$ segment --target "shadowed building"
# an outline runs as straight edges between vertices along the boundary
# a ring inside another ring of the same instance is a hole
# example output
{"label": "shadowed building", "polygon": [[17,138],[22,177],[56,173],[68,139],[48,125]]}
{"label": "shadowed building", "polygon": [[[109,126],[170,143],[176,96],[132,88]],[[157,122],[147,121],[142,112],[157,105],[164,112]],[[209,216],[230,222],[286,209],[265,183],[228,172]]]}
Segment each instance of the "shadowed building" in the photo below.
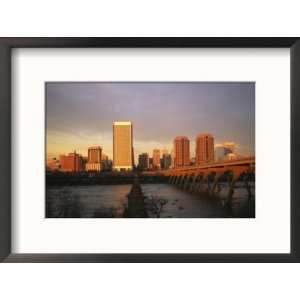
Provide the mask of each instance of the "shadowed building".
{"label": "shadowed building", "polygon": [[113,125],[113,168],[116,170],[132,170],[133,166],[133,147],[132,126],[132,122],[114,122]]}
{"label": "shadowed building", "polygon": [[138,164],[138,169],[141,170],[145,170],[149,169],[149,158],[148,153],[143,153],[139,155]]}
{"label": "shadowed building", "polygon": [[171,155],[167,153],[163,153],[161,160],[161,168],[164,169],[168,169],[170,168],[172,163],[172,159]]}
{"label": "shadowed building", "polygon": [[179,167],[188,166],[190,163],[190,143],[188,138],[184,136],[179,136],[174,139],[174,166],[175,168]]}
{"label": "shadowed building", "polygon": [[101,165],[101,169],[104,171],[111,171],[112,169],[112,160],[110,160],[108,156],[103,153],[102,154]]}
{"label": "shadowed building", "polygon": [[197,165],[205,163],[213,162],[214,160],[214,139],[212,135],[210,134],[201,134],[197,136],[196,141],[196,163]]}
{"label": "shadowed building", "polygon": [[96,171],[100,172],[101,170],[101,164],[102,152],[102,148],[99,146],[95,147],[89,147],[88,150],[88,160],[86,164],[86,171]]}

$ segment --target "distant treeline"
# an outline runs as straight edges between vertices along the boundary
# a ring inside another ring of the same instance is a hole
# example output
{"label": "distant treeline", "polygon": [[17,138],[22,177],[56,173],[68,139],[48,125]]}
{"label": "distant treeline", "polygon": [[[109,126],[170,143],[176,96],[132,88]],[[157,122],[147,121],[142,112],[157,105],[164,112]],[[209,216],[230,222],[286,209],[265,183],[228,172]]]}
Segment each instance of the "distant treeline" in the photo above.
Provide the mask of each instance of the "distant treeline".
{"label": "distant treeline", "polygon": [[[108,185],[132,184],[135,177],[137,173],[131,172],[123,172],[125,173],[117,172],[111,172],[89,173],[85,172],[81,173],[74,173],[52,172],[46,172],[46,185]],[[169,179],[165,176],[156,174],[152,175],[139,174],[139,182],[143,184],[144,183],[167,183]]]}

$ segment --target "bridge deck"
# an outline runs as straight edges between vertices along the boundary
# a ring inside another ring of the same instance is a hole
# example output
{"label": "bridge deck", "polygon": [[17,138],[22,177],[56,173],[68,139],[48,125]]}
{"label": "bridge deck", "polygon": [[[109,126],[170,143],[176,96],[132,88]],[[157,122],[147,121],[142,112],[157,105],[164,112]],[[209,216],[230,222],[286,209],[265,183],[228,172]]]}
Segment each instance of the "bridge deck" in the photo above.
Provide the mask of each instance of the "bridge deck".
{"label": "bridge deck", "polygon": [[148,171],[142,172],[145,174],[169,174],[185,172],[197,171],[210,169],[221,168],[231,167],[248,166],[254,166],[255,164],[255,157],[250,157],[242,159],[227,161],[221,161],[212,163],[208,163],[195,166],[189,166],[171,169],[166,170]]}

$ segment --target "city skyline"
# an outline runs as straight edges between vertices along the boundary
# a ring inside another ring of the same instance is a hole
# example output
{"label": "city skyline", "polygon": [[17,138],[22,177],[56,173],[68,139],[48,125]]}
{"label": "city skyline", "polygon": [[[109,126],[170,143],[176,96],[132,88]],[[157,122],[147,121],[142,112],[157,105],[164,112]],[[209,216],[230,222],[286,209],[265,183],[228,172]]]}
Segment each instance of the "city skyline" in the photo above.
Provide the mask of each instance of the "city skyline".
{"label": "city skyline", "polygon": [[[77,171],[92,171],[100,172],[102,169],[101,165],[105,162],[106,166],[104,170],[110,169],[107,163],[111,162],[111,169],[119,171],[124,170],[130,171],[136,168],[140,170],[153,169],[164,169],[175,168],[194,165],[197,166],[207,163],[240,159],[245,158],[235,151],[235,142],[226,141],[222,144],[214,145],[214,137],[208,133],[199,134],[196,138],[196,142],[195,157],[190,157],[190,140],[185,136],[179,136],[174,138],[173,149],[153,149],[151,157],[147,152],[139,154],[137,159],[138,163],[134,163],[132,148],[132,135],[133,131],[131,121],[123,122],[117,121],[113,123],[114,139],[114,154],[112,159],[102,152],[101,146],[92,146],[87,149],[89,156],[85,156],[80,153],[73,152],[65,153],[59,155],[59,160],[55,159],[48,159],[47,164],[49,170],[53,170],[57,169],[68,172],[72,169],[76,170],[76,166],[80,166]],[[76,162],[79,158],[80,162]],[[61,166],[58,165],[62,162]]]}
{"label": "city skyline", "polygon": [[85,156],[88,148],[94,145],[100,145],[104,153],[112,159],[113,141],[111,124],[117,120],[131,120],[134,129],[133,141],[135,164],[137,164],[139,154],[146,152],[150,155],[154,149],[165,149],[172,150],[174,138],[179,135],[186,135],[190,141],[191,158],[195,156],[195,141],[198,134],[204,132],[209,132],[215,137],[215,145],[229,140],[235,142],[237,152],[243,155],[254,155],[255,151],[254,134],[255,105],[254,100],[254,83],[47,83],[47,157],[57,157],[62,153],[68,153],[75,150]]}

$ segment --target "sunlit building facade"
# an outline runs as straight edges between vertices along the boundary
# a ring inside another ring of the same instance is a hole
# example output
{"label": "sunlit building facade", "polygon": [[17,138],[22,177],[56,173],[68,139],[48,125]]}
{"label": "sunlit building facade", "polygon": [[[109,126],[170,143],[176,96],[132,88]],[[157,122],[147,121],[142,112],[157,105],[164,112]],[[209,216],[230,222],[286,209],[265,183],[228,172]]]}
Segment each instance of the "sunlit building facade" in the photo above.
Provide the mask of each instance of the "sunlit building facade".
{"label": "sunlit building facade", "polygon": [[190,143],[189,139],[185,136],[179,136],[174,139],[174,167],[176,168],[180,167],[187,166],[190,164]]}
{"label": "sunlit building facade", "polygon": [[133,145],[132,122],[114,122],[113,125],[113,166],[114,170],[122,171],[123,170],[133,170]]}
{"label": "sunlit building facade", "polygon": [[234,153],[228,153],[226,157],[227,157],[228,160],[234,160],[238,159],[238,156]]}
{"label": "sunlit building facade", "polygon": [[101,170],[102,149],[100,146],[99,146],[95,147],[89,147],[88,150],[88,158],[87,162],[85,166],[86,167],[86,171],[91,172],[100,172]]}
{"label": "sunlit building facade", "polygon": [[201,134],[197,136],[196,141],[196,164],[199,165],[205,163],[209,163],[214,161],[214,139],[212,135],[210,134]]}
{"label": "sunlit building facade", "polygon": [[59,169],[63,172],[80,172],[84,170],[84,166],[82,156],[76,153],[76,151],[72,152],[74,153],[70,153],[67,155],[60,155],[60,164],[61,168]]}
{"label": "sunlit building facade", "polygon": [[102,148],[99,146],[95,146],[97,147],[89,147],[88,150],[88,162],[93,163],[100,163],[102,158]]}
{"label": "sunlit building facade", "polygon": [[154,149],[153,152],[153,168],[158,169],[160,168],[160,150],[158,149]]}

